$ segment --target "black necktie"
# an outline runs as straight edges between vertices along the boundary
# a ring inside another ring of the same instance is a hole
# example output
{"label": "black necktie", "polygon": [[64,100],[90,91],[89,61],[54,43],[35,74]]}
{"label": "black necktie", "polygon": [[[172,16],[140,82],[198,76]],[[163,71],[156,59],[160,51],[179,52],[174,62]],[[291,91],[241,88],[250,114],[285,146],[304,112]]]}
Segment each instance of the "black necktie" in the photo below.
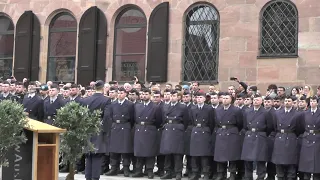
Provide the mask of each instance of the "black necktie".
{"label": "black necktie", "polygon": [[314,115],[314,111],[312,111],[312,115]]}
{"label": "black necktie", "polygon": [[33,98],[31,97],[33,96],[29,96],[29,99]]}
{"label": "black necktie", "polygon": [[50,101],[51,105],[54,101],[52,100]]}

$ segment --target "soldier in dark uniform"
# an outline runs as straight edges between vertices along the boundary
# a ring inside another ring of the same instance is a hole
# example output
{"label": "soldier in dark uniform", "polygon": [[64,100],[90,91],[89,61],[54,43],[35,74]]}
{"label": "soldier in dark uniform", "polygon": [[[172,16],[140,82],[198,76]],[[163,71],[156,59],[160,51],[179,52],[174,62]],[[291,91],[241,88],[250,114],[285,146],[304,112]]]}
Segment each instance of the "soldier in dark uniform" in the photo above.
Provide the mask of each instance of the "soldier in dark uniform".
{"label": "soldier in dark uniform", "polygon": [[8,81],[4,81],[2,84],[2,94],[0,96],[0,103],[3,100],[10,100],[19,102],[16,96],[15,96],[10,93],[10,83]]}
{"label": "soldier in dark uniform", "polygon": [[[210,159],[213,155],[212,134],[215,125],[215,113],[213,108],[209,105],[204,104],[206,98],[206,94],[202,92],[197,92],[197,105],[192,107],[189,111],[190,122],[192,120],[193,127],[190,142],[190,153],[192,164],[192,176],[189,178],[192,180],[197,180],[200,176],[200,169],[201,169],[205,180],[209,180],[210,163]],[[201,167],[197,165],[200,160]]]}
{"label": "soldier in dark uniform", "polygon": [[[268,175],[266,179],[269,180],[274,180],[275,178],[276,172],[276,168],[275,164],[271,162],[272,154],[274,145],[275,133],[276,132],[271,132],[271,133],[268,138],[268,142],[269,142],[268,146],[269,150],[269,160],[267,163],[267,175]],[[269,96],[266,96],[264,100],[264,108],[271,113],[272,117],[273,117],[272,121],[274,121],[276,111],[273,107],[273,98]]]}
{"label": "soldier in dark uniform", "polygon": [[142,177],[143,175],[142,171],[143,165],[145,162],[147,172],[148,174],[148,178],[151,179],[154,177],[153,171],[155,162],[155,157],[158,152],[156,138],[157,140],[158,130],[162,122],[162,116],[161,107],[157,105],[150,101],[151,95],[151,91],[148,89],[143,89],[143,98],[144,102],[142,103],[135,104],[135,122],[134,147],[134,154],[137,159],[136,168],[136,172],[131,177]]}
{"label": "soldier in dark uniform", "polygon": [[299,100],[298,107],[299,111],[304,111],[308,110],[308,106],[307,99],[305,96],[301,96]]}
{"label": "soldier in dark uniform", "polygon": [[48,85],[44,84],[40,86],[39,93],[40,97],[44,100],[48,99],[49,98],[48,93],[49,89]]}
{"label": "soldier in dark uniform", "polygon": [[[157,141],[158,145],[157,149],[159,150],[158,154],[156,158],[157,163],[157,167],[158,169],[156,173],[155,171],[155,175],[162,177],[164,174],[165,161],[165,157],[164,155],[160,153],[160,147],[162,134],[163,128],[161,125],[158,129]],[[153,99],[152,97],[153,102],[159,105],[162,109],[162,112],[165,105],[166,106],[164,102],[165,101],[161,101],[161,92],[157,90],[153,92]],[[159,100],[160,98],[160,102]]]}
{"label": "soldier in dark uniform", "polygon": [[138,102],[139,94],[139,92],[135,89],[131,89],[128,96],[128,99],[135,104]]}
{"label": "soldier in dark uniform", "polygon": [[[105,126],[106,122],[103,121],[102,125],[102,129],[99,135],[94,136],[90,138],[90,140],[93,144],[95,149],[95,152],[90,152],[86,154],[86,159],[85,176],[87,180],[99,180],[101,172],[102,160],[102,155],[107,152],[107,140],[106,142],[107,137],[106,136],[109,130],[105,128]],[[104,112],[104,111],[108,104],[110,104],[110,99],[104,96],[103,93],[104,82],[100,80],[98,80],[95,84],[95,93],[91,96],[81,101],[82,105],[86,106],[91,110],[89,111],[100,110]],[[101,119],[105,120],[103,112],[101,115]]]}
{"label": "soldier in dark uniform", "polygon": [[110,143],[109,147],[110,149],[111,169],[106,175],[112,176],[118,174],[119,164],[120,166],[121,155],[123,159],[123,168],[125,177],[129,177],[130,153],[133,153],[132,130],[133,125],[134,121],[134,104],[126,99],[127,94],[126,90],[122,87],[120,87],[118,93],[118,100],[112,103],[109,107],[109,117],[110,115],[109,121],[112,121],[112,125],[110,135]]}
{"label": "soldier in dark uniform", "polygon": [[286,96],[284,103],[284,109],[280,110],[275,113],[275,127],[276,133],[273,152],[272,157],[272,163],[276,164],[276,168],[277,176],[278,180],[295,180],[297,172],[296,168],[298,160],[298,141],[297,137],[304,132],[303,119],[303,114],[296,111],[293,106],[293,100],[291,96]]}
{"label": "soldier in dark uniform", "polygon": [[20,101],[21,104],[23,100],[26,92],[25,93],[25,88],[24,83],[20,82],[16,82],[16,91],[15,95],[17,96]]}
{"label": "soldier in dark uniform", "polygon": [[[184,140],[185,146],[184,144],[186,158],[187,162],[186,163],[186,171],[184,175],[190,177],[190,176],[192,173],[191,161],[190,150],[190,142],[193,126],[192,122],[189,120],[187,125],[187,129],[186,129],[184,137],[185,137]],[[192,99],[191,94],[189,91],[185,91],[183,94],[183,99],[182,97],[183,103],[188,107],[188,113],[190,109],[194,106],[191,101]]]}
{"label": "soldier in dark uniform", "polygon": [[80,103],[81,99],[80,95],[79,94],[79,89],[78,85],[74,84],[72,84],[68,91],[69,91],[69,97],[68,97],[65,99],[66,103],[74,101],[78,103]]}
{"label": "soldier in dark uniform", "polygon": [[259,94],[255,94],[253,101],[253,107],[249,109],[245,112],[244,119],[244,129],[246,132],[244,140],[242,152],[241,157],[245,162],[245,178],[249,180],[253,180],[253,162],[257,162],[257,170],[258,180],[264,179],[266,174],[266,163],[269,159],[268,144],[268,137],[270,133],[274,130],[271,113],[262,107],[262,98]]}
{"label": "soldier in dark uniform", "polygon": [[304,178],[305,180],[309,180],[311,178],[311,174],[313,174],[313,179],[315,180],[319,180],[320,178],[320,122],[320,111],[318,107],[317,97],[313,96],[314,97],[310,97],[310,109],[304,112],[304,123],[305,123],[304,127],[305,127],[303,136],[302,141],[300,154],[299,165],[299,171],[304,173]]}
{"label": "soldier in dark uniform", "polygon": [[36,93],[36,83],[34,82],[30,82],[28,88],[28,92],[27,96],[25,96],[22,103],[24,107],[24,111],[25,113],[29,118],[43,122],[44,114],[44,102]]}
{"label": "soldier in dark uniform", "polygon": [[58,110],[59,109],[65,105],[65,103],[61,96],[58,96],[59,90],[59,89],[58,85],[54,84],[53,84],[49,90],[49,98],[44,101],[44,122],[48,124],[52,125]]}
{"label": "soldier in dark uniform", "polygon": [[229,162],[230,180],[235,180],[236,178],[237,169],[236,162],[241,159],[241,153],[240,149],[242,145],[241,137],[239,133],[243,127],[243,115],[242,111],[238,108],[232,105],[233,100],[232,99],[232,94],[226,93],[223,98],[223,106],[218,107],[216,110],[216,123],[215,123],[218,128],[216,134],[215,146],[214,155],[214,159],[217,163],[217,169],[218,175],[217,180],[221,180],[225,179],[225,175],[227,171],[228,162]]}
{"label": "soldier in dark uniform", "polygon": [[[244,104],[246,103],[244,103],[247,96],[247,94],[245,93],[239,93],[236,97],[236,103],[241,111],[242,113],[242,115],[243,117],[245,112],[248,108],[249,107]],[[243,179],[244,177],[245,172],[245,168],[244,161],[243,160],[239,160],[235,163],[237,163],[237,179]],[[245,135],[245,131],[242,129],[240,132],[241,141],[240,142],[241,146],[240,148],[240,152],[242,149],[242,147]]]}
{"label": "soldier in dark uniform", "polygon": [[273,105],[275,110],[280,110],[282,107],[282,99],[278,96],[276,96],[273,100],[274,105]]}
{"label": "soldier in dark uniform", "polygon": [[178,92],[174,90],[171,93],[171,102],[168,108],[163,111],[163,129],[160,148],[160,153],[165,155],[165,175],[160,178],[163,179],[170,179],[175,176],[177,180],[181,180],[182,176],[183,165],[184,145],[184,133],[187,126],[189,120],[188,115],[187,107],[185,105],[178,102]]}

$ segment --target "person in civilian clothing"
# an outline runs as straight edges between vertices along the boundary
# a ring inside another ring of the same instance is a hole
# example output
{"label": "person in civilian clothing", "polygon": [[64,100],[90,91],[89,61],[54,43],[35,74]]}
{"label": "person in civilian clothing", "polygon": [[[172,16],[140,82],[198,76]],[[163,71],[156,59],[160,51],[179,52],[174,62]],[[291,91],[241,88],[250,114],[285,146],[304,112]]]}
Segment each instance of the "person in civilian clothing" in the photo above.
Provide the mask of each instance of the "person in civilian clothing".
{"label": "person in civilian clothing", "polygon": [[218,175],[217,180],[221,180],[225,179],[225,175],[227,171],[228,162],[229,162],[230,180],[235,180],[237,171],[236,161],[241,160],[241,137],[239,133],[243,127],[243,116],[242,111],[238,108],[233,106],[232,94],[226,93],[223,98],[223,105],[216,109],[216,121],[215,123],[218,128],[216,133],[216,137],[214,155],[214,159],[217,163],[217,169]]}
{"label": "person in civilian clothing", "polygon": [[151,91],[148,89],[144,89],[142,97],[144,102],[142,103],[135,104],[135,118],[134,116],[135,123],[134,146],[134,154],[137,159],[136,168],[136,172],[131,177],[143,177],[142,169],[144,164],[146,165],[146,170],[148,174],[148,179],[153,179],[154,175],[153,171],[155,162],[155,157],[158,153],[158,148],[156,140],[158,135],[158,129],[162,122],[162,112],[161,107],[157,105],[150,101],[151,95]]}
{"label": "person in civilian clothing", "polygon": [[88,97],[80,102],[83,106],[87,106],[90,110],[92,112],[95,110],[102,110],[101,119],[103,119],[101,131],[99,135],[96,135],[90,138],[90,141],[93,143],[95,150],[94,152],[89,152],[86,154],[85,175],[86,180],[98,180],[100,179],[102,159],[102,155],[107,152],[107,140],[106,142],[107,137],[106,137],[109,130],[104,127],[107,123],[106,121],[105,123],[104,113],[103,113],[108,104],[110,104],[110,99],[104,96],[103,94],[104,82],[100,80],[98,80],[95,84],[95,93],[89,97]]}
{"label": "person in civilian clothing", "polygon": [[[200,175],[200,169],[203,172],[205,180],[209,180],[210,163],[210,159],[213,155],[212,134],[215,124],[215,112],[213,108],[209,105],[205,104],[204,103],[206,99],[206,94],[202,92],[197,92],[197,105],[192,107],[189,111],[189,118],[192,123],[193,127],[190,142],[190,151],[192,171],[192,175],[189,180],[195,180],[199,179]],[[198,162],[200,161],[201,166],[199,168]]]}
{"label": "person in civilian clothing", "polygon": [[30,118],[35,120],[42,121],[43,123],[44,113],[44,103],[42,99],[36,94],[36,85],[34,82],[30,82],[28,88],[28,92],[27,96],[25,96],[22,103],[24,107],[24,111],[26,115]]}
{"label": "person in civilian clothing", "polygon": [[296,167],[298,160],[298,143],[297,136],[303,133],[304,129],[303,124],[303,115],[295,110],[293,107],[293,100],[291,96],[286,96],[284,103],[284,109],[280,110],[275,113],[275,124],[274,122],[276,132],[277,132],[275,137],[274,146],[272,157],[272,163],[276,164],[276,168],[277,176],[278,180],[295,180],[297,172],[296,171]]}
{"label": "person in civilian clothing", "polygon": [[309,180],[311,178],[311,174],[313,174],[313,179],[315,180],[319,180],[320,178],[320,122],[320,111],[318,108],[318,101],[317,97],[311,95],[310,100],[310,109],[304,112],[304,120],[303,122],[305,123],[304,128],[305,126],[304,133],[302,139],[302,140],[299,163],[299,171],[304,173],[304,178],[305,180]]}
{"label": "person in civilian clothing", "polygon": [[163,111],[163,130],[161,140],[160,149],[160,153],[165,155],[165,175],[160,178],[163,179],[170,179],[175,176],[177,180],[181,180],[182,176],[183,165],[184,145],[184,133],[187,126],[189,120],[188,113],[186,105],[182,104],[178,102],[178,92],[174,90],[171,93],[171,102],[168,108]]}
{"label": "person in civilian clothing", "polygon": [[53,84],[49,90],[49,98],[45,100],[44,101],[44,122],[48,124],[52,125],[54,121],[57,114],[57,110],[64,106],[65,104],[65,103],[62,97],[58,95],[59,93],[59,86],[55,84]]}
{"label": "person in civilian clothing", "polygon": [[268,137],[270,133],[274,130],[273,122],[271,113],[262,107],[262,98],[259,94],[255,94],[253,101],[253,107],[247,110],[244,115],[244,130],[246,131],[242,150],[241,159],[245,161],[245,178],[249,180],[253,180],[253,162],[257,162],[257,173],[258,177],[257,180],[264,180],[266,173],[266,163],[269,159],[268,144]]}
{"label": "person in civilian clothing", "polygon": [[129,178],[130,153],[134,153],[133,152],[132,131],[131,130],[134,124],[134,104],[131,102],[125,99],[127,95],[126,89],[120,87],[118,91],[118,96],[117,101],[113,102],[109,107],[109,114],[110,118],[109,119],[112,123],[111,131],[110,136],[110,147],[111,170],[105,175],[113,176],[118,174],[118,170],[120,167],[121,155],[123,160],[122,166],[123,164],[124,176]]}
{"label": "person in civilian clothing", "polygon": [[[185,145],[184,146],[185,150],[184,155],[185,153],[187,161],[186,164],[186,171],[184,175],[190,177],[192,170],[191,164],[190,147],[190,142],[193,126],[192,122],[189,120],[188,122],[186,132],[185,130],[184,141]],[[194,106],[191,101],[192,99],[191,94],[189,91],[185,91],[183,94],[183,99],[182,97],[183,102],[187,107],[188,111],[188,113],[193,106]]]}

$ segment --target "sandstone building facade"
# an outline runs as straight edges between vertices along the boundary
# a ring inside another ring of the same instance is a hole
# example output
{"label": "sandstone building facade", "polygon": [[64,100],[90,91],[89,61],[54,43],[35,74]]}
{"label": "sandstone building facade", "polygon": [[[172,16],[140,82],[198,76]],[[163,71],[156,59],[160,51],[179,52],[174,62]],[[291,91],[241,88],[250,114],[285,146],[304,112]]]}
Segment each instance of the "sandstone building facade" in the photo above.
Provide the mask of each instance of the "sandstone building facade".
{"label": "sandstone building facade", "polygon": [[13,73],[17,78],[27,77],[33,80],[48,81],[46,80],[85,83],[97,79],[124,81],[130,81],[135,74],[144,81],[153,81],[177,83],[181,81],[197,81],[203,84],[209,84],[218,82],[223,89],[230,84],[229,78],[235,76],[242,80],[265,89],[268,84],[275,83],[287,86],[307,84],[314,86],[319,85],[320,64],[320,3],[316,0],[154,0],[0,0],[0,76],[9,76]]}

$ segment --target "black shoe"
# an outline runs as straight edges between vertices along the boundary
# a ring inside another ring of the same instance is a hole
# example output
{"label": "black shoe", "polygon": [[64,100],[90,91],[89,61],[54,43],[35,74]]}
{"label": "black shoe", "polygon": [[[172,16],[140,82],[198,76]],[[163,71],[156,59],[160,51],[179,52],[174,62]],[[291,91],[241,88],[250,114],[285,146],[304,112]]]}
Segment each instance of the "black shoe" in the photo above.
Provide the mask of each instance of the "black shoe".
{"label": "black shoe", "polygon": [[230,176],[229,180],[237,180],[237,176],[236,173],[232,172],[231,174],[230,172]]}
{"label": "black shoe", "polygon": [[92,178],[92,180],[99,180],[99,178]]}
{"label": "black shoe", "polygon": [[124,168],[123,167],[123,171],[124,177],[129,177],[130,173],[130,171],[128,167]]}
{"label": "black shoe", "polygon": [[203,180],[204,179],[205,180],[209,180],[209,174],[208,173],[204,174]]}
{"label": "black shoe", "polygon": [[187,169],[183,175],[185,177],[189,177],[189,173]]}
{"label": "black shoe", "polygon": [[218,174],[217,172],[217,176],[216,180],[224,180],[225,178],[224,177],[224,173],[219,172]]}
{"label": "black shoe", "polygon": [[197,180],[201,177],[199,173],[192,173],[192,174],[189,179],[190,180]]}
{"label": "black shoe", "polygon": [[267,176],[266,180],[275,180],[275,176],[269,176],[271,175]]}
{"label": "black shoe", "polygon": [[114,168],[110,168],[112,169],[108,172],[104,174],[107,176],[114,176],[118,175],[118,170]]}
{"label": "black shoe", "polygon": [[164,171],[160,169],[159,169],[153,174],[160,177],[164,175]]}
{"label": "black shoe", "polygon": [[136,172],[131,176],[134,177],[143,177],[143,173],[141,172]]}
{"label": "black shoe", "polygon": [[93,180],[90,178],[86,178],[86,180]]}
{"label": "black shoe", "polygon": [[163,176],[160,177],[160,179],[172,179],[172,174],[170,172],[166,172]]}
{"label": "black shoe", "polygon": [[181,173],[177,173],[179,174],[176,174],[176,180],[181,180],[182,178],[182,177]]}
{"label": "black shoe", "polygon": [[154,173],[151,171],[149,171],[148,174],[148,179],[153,179],[154,177]]}
{"label": "black shoe", "polygon": [[124,169],[123,168],[119,170],[118,173],[119,174],[124,174]]}

